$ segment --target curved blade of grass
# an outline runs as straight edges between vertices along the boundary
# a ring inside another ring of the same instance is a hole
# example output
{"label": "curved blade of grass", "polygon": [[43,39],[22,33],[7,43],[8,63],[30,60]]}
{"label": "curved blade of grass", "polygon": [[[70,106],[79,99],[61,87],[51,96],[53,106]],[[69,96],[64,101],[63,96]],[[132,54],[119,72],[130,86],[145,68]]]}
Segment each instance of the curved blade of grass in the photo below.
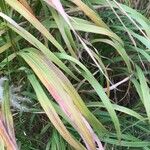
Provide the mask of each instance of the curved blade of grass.
{"label": "curved blade of grass", "polygon": [[70,27],[71,27],[71,26],[68,16],[65,12],[61,3],[60,0],[44,0],[48,5],[53,7],[53,8],[57,10],[67,23]]}
{"label": "curved blade of grass", "polygon": [[67,46],[69,51],[73,57],[77,58],[76,54],[75,53],[69,40],[65,32],[65,25],[64,27],[65,22],[62,20],[61,15],[60,17],[54,9],[51,9],[51,10],[53,17],[54,18],[60,32],[62,37],[63,37],[64,40]]}
{"label": "curved blade of grass", "polygon": [[16,142],[16,140],[14,130],[13,121],[12,114],[10,108],[10,94],[8,80],[4,80],[4,81],[1,86],[3,86],[3,92],[2,107],[2,118],[3,118],[2,120],[5,127],[5,129],[3,127],[3,133],[5,130],[6,128],[7,134],[5,133],[6,138],[7,137],[7,142],[6,139],[5,138],[5,143],[8,142],[10,144],[11,144],[9,148],[8,146],[8,149],[13,150],[17,150],[18,148]]}
{"label": "curved blade of grass", "polygon": [[109,44],[110,45],[116,49],[118,53],[119,53],[126,63],[126,65],[127,65],[129,70],[132,72],[131,69],[132,71],[130,62],[132,62],[132,61],[128,55],[127,54],[124,48],[119,44],[115,43],[112,41],[108,39],[96,39],[91,42],[93,43],[100,42]]}
{"label": "curved blade of grass", "polygon": [[[74,22],[72,21],[71,23],[74,29],[79,31],[91,33],[106,35],[113,38],[115,37],[115,40],[119,40],[117,36],[115,36],[113,32],[111,32],[108,30],[104,28],[96,26],[92,24],[88,21],[82,20],[84,19],[72,18],[76,21]],[[99,39],[96,41],[93,42],[103,42],[108,44],[114,47],[124,60],[127,66],[128,66],[128,70],[131,72],[132,72],[130,60],[132,62],[130,58],[127,54],[123,46],[120,44],[118,42],[107,39]],[[50,20],[46,20],[43,22],[47,28],[51,28],[50,27],[54,28],[58,27],[55,25],[55,23],[48,21]],[[48,24],[51,24],[51,26],[48,26]]]}
{"label": "curved blade of grass", "polygon": [[101,27],[95,25],[90,23],[90,22],[83,23],[82,20],[83,19],[74,19],[74,21],[72,21],[72,26],[73,26],[75,30],[86,32],[99,34],[108,36],[109,37],[116,40],[117,41],[121,43],[120,39],[116,34],[105,28]]}
{"label": "curved blade of grass", "polygon": [[74,29],[70,21],[68,16],[65,12],[61,4],[60,0],[50,1],[52,0],[45,0],[47,4],[55,8],[62,16],[69,26],[71,30],[72,30],[74,34],[79,40],[84,48],[92,59],[96,65],[106,78],[108,80],[109,80],[108,78],[104,73],[100,65],[93,55],[91,50],[86,44],[82,38],[83,37],[80,37],[76,31]]}
{"label": "curved blade of grass", "polygon": [[85,149],[79,142],[75,140],[75,139],[68,131],[60,119],[53,106],[48,98],[44,92],[41,86],[38,81],[34,75],[28,75],[28,79],[29,79],[36,93],[38,99],[42,107],[46,113],[48,117],[54,126],[66,141],[75,148],[79,149],[80,150]]}
{"label": "curved blade of grass", "polygon": [[[90,19],[97,25],[102,27],[111,31],[109,27],[107,26],[97,14],[85,4],[80,0],[72,0],[72,2],[76,4]],[[123,42],[119,36],[118,38],[121,45],[124,45]],[[116,35],[114,36],[118,36],[116,34],[112,32],[114,34]]]}
{"label": "curved blade of grass", "polygon": [[60,58],[65,59],[66,59],[73,62],[78,65],[81,69],[81,70],[80,74],[87,79],[87,80],[95,90],[96,91],[98,95],[101,99],[104,105],[109,113],[110,116],[113,122],[116,129],[117,134],[119,141],[121,138],[121,133],[119,120],[111,103],[110,100],[105,93],[105,92],[103,88],[93,76],[87,68],[81,63],[77,60],[73,58],[70,56],[63,54],[58,54]]}
{"label": "curved blade of grass", "polygon": [[39,20],[35,18],[35,16],[28,11],[19,1],[15,0],[5,0],[11,7],[17,11],[29,21],[36,29],[40,31],[40,33],[41,33],[55,46],[59,51],[64,52],[65,52],[63,48],[50,33],[39,21]]}
{"label": "curved blade of grass", "polygon": [[109,29],[109,28],[97,14],[90,8],[80,0],[72,0],[72,2],[78,6],[92,21],[97,25],[103,27],[107,29]]}
{"label": "curved blade of grass", "polygon": [[[24,38],[32,44],[39,49],[54,62],[61,68],[69,74],[76,79],[76,78],[72,72],[71,73],[69,69],[68,71],[68,68],[64,66],[60,60],[52,53],[40,42],[33,36],[25,30],[16,24],[12,19],[1,13],[0,14],[2,16],[11,23],[13,24],[8,26],[10,27]],[[92,113],[90,113],[86,107],[83,102],[79,102],[75,100],[75,104],[76,102],[79,108],[80,106],[80,111],[84,114],[90,123],[98,133],[100,133],[101,136],[104,133],[106,133],[106,129],[104,127],[95,117]],[[17,27],[17,28],[14,27],[18,26]]]}
{"label": "curved blade of grass", "polygon": [[[112,7],[113,6],[115,8],[119,9],[122,13],[128,17],[128,18],[137,28],[145,37],[146,38],[148,38],[149,40],[150,36],[150,29],[149,24],[150,26],[150,21],[142,15],[142,14],[135,10],[123,4],[119,3],[115,1],[113,2],[114,1],[110,1]],[[108,3],[107,4],[106,0],[100,0],[102,1],[96,0],[92,0],[91,3],[100,4],[105,6],[106,7],[110,7]],[[146,33],[146,34],[144,33],[142,29],[144,29]],[[142,26],[139,26],[140,25]]]}
{"label": "curved blade of grass", "polygon": [[109,81],[109,76],[106,68],[102,60],[98,55],[99,54],[97,54],[93,51],[91,51],[94,57],[96,58],[102,69],[102,71],[104,71],[105,76],[106,74],[106,80],[107,90],[107,94],[109,98],[110,92],[110,82],[112,84],[110,80]]}
{"label": "curved blade of grass", "polygon": [[62,69],[72,77],[77,80],[78,80],[76,76],[71,72],[72,71],[68,69],[65,64],[56,57],[50,50],[37,39],[23,28],[20,26],[13,20],[11,18],[0,12],[0,16],[8,21],[11,24],[8,24],[9,27],[25,39],[30,43],[36,47],[36,48],[40,50],[47,56]]}
{"label": "curved blade of grass", "polygon": [[14,133],[13,120],[10,108],[10,94],[9,87],[7,79],[5,82],[4,80],[3,87],[4,87],[3,92],[2,107],[2,115],[4,119],[4,123],[8,131],[8,134],[11,135],[11,138],[14,139]]}
{"label": "curved blade of grass", "polygon": [[[57,0],[57,2],[55,1],[45,0],[48,4],[52,6],[62,15],[64,19],[68,24],[71,29],[78,38],[81,43],[86,51],[87,51],[90,56],[96,65],[106,78],[109,82],[110,81],[106,74],[103,71],[101,67],[93,55],[90,48],[86,45],[83,39],[78,35],[74,29],[74,28],[71,23],[69,19],[67,14],[65,12],[59,0]],[[132,72],[130,61],[130,60],[125,50],[122,48],[121,50],[123,51],[120,51],[124,53],[122,54],[121,52],[121,54],[127,65],[129,72]],[[118,48],[119,44],[121,48],[123,44],[123,43],[121,39],[114,33],[108,30],[109,33],[109,36],[113,39],[115,35],[115,37],[116,37],[119,42],[115,41],[115,46],[116,44]],[[81,27],[85,27],[81,30],[88,28],[86,26],[87,24],[84,25],[84,26],[80,25],[79,30]],[[106,30],[108,29],[103,28],[105,29],[101,30],[101,31]],[[107,32],[105,31],[105,35],[108,35],[106,34]],[[111,35],[112,34],[114,35],[112,38]],[[91,28],[92,30],[95,28]],[[99,31],[98,29],[97,32]]]}
{"label": "curved blade of grass", "polygon": [[137,39],[141,42],[148,48],[150,48],[150,39],[145,38],[145,37],[138,34],[130,30],[130,33]]}
{"label": "curved blade of grass", "polygon": [[137,75],[139,79],[141,90],[142,97],[144,106],[145,106],[145,109],[150,123],[150,91],[148,86],[147,83],[146,79],[143,72],[142,71],[140,67],[136,66],[137,74]]}
{"label": "curved blade of grass", "polygon": [[[138,15],[140,14],[136,12],[138,11],[132,11],[134,10],[130,8],[129,10],[130,10],[127,14],[127,11],[128,7],[126,6],[127,7],[122,7],[126,5],[122,5],[115,0],[113,0],[113,4],[117,6],[115,7],[118,7],[119,10],[128,17],[128,18],[137,28],[145,37],[146,38],[150,40],[148,36],[150,36],[149,26],[150,22],[143,16],[143,18],[142,15]],[[144,30],[146,31],[147,35],[143,32],[142,28],[138,25],[138,23],[142,25]],[[147,23],[145,22],[148,21]],[[142,19],[140,18],[142,17]],[[136,19],[136,23],[135,21]],[[130,15],[131,14],[133,15]]]}
{"label": "curved blade of grass", "polygon": [[150,142],[148,141],[144,142],[146,141],[137,141],[133,142],[125,141],[118,142],[117,140],[113,139],[106,139],[102,141],[105,141],[103,142],[109,143],[113,145],[116,145],[124,147],[129,147],[127,148],[131,147],[138,148],[143,148],[148,146],[149,147],[150,146]]}
{"label": "curved blade of grass", "polygon": [[[114,109],[117,111],[122,112],[129,115],[134,117],[143,122],[145,119],[145,118],[136,112],[132,110],[122,106],[120,106],[116,104],[112,104]],[[99,102],[91,102],[86,105],[89,107],[100,107],[105,108],[104,104],[103,104]]]}
{"label": "curved blade of grass", "polygon": [[141,52],[141,56],[142,55],[146,58],[149,63],[150,61],[150,55],[144,50],[140,48],[136,48],[136,49],[140,54]]}
{"label": "curved blade of grass", "polygon": [[5,144],[5,148],[6,146],[8,150],[16,150],[16,147],[12,141],[12,140],[8,134],[6,129],[2,121],[1,115],[0,117],[0,139],[4,140],[1,142],[5,142],[2,144]]}
{"label": "curved blade of grass", "polygon": [[[51,62],[43,55],[38,52],[34,49],[27,49],[24,51],[19,53],[25,60],[34,71],[39,78],[60,106],[61,108],[70,119],[70,121],[73,126],[78,132],[81,136],[85,143],[87,148],[90,149],[94,150],[95,149],[95,145],[94,141],[95,139],[94,134],[90,131],[93,130],[88,127],[90,127],[87,123],[85,124],[86,121],[80,112],[77,107],[73,102],[73,98],[77,100],[77,98],[72,94],[67,91],[69,91],[66,81],[64,84],[63,80],[65,77],[66,76],[61,76],[59,75],[63,75],[61,71],[56,68],[52,62]],[[98,143],[100,142],[95,141]]]}
{"label": "curved blade of grass", "polygon": [[[68,17],[63,8],[59,0],[56,1],[58,2],[54,1],[45,0],[48,4],[54,6],[52,5],[56,6],[54,8],[62,15],[64,19],[68,24],[74,33],[79,39],[81,43],[87,51],[88,53],[88,49],[81,37],[79,37],[79,36],[74,29],[74,27],[72,25],[73,21],[72,24]],[[98,26],[93,26],[95,27],[90,29],[92,29],[91,31],[93,32],[93,28],[94,29],[98,32],[100,31],[101,34],[107,35],[113,38],[116,38],[116,40],[123,44],[121,39],[114,33],[110,31],[106,28],[103,27],[103,30],[100,30],[100,26],[98,30],[96,27]],[[87,24],[83,24],[85,25],[80,25],[80,27],[78,29],[80,30],[81,27],[83,31],[85,29],[87,28],[88,29],[91,27],[86,27]],[[92,59],[94,60],[94,58],[92,58],[92,55],[90,55]],[[83,3],[79,0],[79,1],[78,0],[76,1]]]}

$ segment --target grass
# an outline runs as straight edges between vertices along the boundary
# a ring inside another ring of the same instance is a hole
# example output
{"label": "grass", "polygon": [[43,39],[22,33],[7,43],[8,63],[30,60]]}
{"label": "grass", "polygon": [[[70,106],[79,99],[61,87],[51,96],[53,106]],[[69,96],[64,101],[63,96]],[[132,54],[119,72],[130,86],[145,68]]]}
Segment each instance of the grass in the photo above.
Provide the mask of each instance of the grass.
{"label": "grass", "polygon": [[75,149],[82,150],[86,149],[91,150],[108,150],[112,149],[117,150],[127,149],[136,150],[150,150],[150,92],[149,86],[150,38],[149,2],[145,0],[145,4],[139,1],[123,0],[71,0],[73,1],[59,0],[52,1],[48,0],[1,0],[0,7],[0,74],[1,72],[0,82],[0,150],[15,150],[19,149],[24,150],[71,150]]}

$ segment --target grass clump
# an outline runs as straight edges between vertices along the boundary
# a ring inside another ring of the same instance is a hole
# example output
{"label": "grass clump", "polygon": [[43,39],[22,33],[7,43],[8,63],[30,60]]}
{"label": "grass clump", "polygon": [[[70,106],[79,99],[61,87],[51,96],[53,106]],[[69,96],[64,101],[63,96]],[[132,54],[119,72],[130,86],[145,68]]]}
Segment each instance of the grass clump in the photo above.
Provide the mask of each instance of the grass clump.
{"label": "grass clump", "polygon": [[16,150],[19,149],[44,150],[55,149],[70,150],[75,149],[82,150],[86,149],[90,150],[117,149],[115,150],[128,149],[150,150],[150,130],[149,126],[150,120],[150,91],[149,86],[150,36],[149,5],[148,1],[140,2],[142,1],[118,0],[74,0],[70,1],[64,0],[57,0],[53,1],[47,0],[1,0],[0,7],[0,74],[1,72],[0,82],[0,149]]}

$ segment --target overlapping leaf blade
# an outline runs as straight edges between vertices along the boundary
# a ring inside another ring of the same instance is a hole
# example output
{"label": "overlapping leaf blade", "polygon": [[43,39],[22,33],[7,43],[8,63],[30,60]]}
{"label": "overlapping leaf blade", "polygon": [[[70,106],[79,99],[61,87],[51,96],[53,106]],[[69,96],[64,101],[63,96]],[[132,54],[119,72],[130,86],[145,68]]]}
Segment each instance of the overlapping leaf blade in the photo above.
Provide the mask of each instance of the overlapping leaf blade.
{"label": "overlapping leaf blade", "polygon": [[[72,92],[69,90],[74,88],[69,83],[61,71],[57,69],[58,68],[44,56],[34,49],[27,49],[22,52],[20,52],[20,54],[34,71],[39,78],[57,102],[68,117],[70,119],[71,123],[81,136],[83,139],[88,149],[95,149],[95,142],[94,144],[95,137],[91,131],[90,127],[82,115],[83,112],[84,114],[84,109],[86,108],[82,107],[83,103],[75,91],[74,89],[74,93],[70,93]],[[75,100],[77,101],[79,108],[74,104]],[[79,110],[81,108],[83,109],[81,114]],[[75,97],[76,94],[78,97]],[[81,103],[82,105],[79,104]]]}

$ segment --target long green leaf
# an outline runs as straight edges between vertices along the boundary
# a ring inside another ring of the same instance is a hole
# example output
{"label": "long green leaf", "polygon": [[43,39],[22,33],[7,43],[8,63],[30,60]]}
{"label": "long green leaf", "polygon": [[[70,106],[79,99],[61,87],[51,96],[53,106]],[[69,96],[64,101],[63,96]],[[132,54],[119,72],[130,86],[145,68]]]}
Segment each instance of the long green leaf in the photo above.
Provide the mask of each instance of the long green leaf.
{"label": "long green leaf", "polygon": [[[71,123],[81,136],[83,139],[87,147],[94,149],[95,145],[94,140],[97,142],[100,142],[95,139],[95,135],[93,135],[93,131],[92,130],[84,118],[81,113],[82,112],[83,114],[85,108],[84,104],[83,107],[79,105],[80,103],[82,104],[83,103],[77,94],[74,90],[74,93],[71,93],[70,89],[74,89],[67,79],[60,70],[58,70],[56,66],[49,61],[45,56],[41,54],[36,50],[32,48],[33,49],[27,49],[19,53],[25,60],[34,71],[39,78],[60,106],[62,110],[63,110],[70,120]],[[77,107],[74,103],[76,99],[77,103],[80,107]],[[83,110],[80,112],[78,108],[82,107]],[[75,92],[78,97],[74,96]]]}
{"label": "long green leaf", "polygon": [[50,120],[53,124],[55,127],[66,141],[75,148],[80,149],[85,149],[80,143],[76,141],[74,137],[70,134],[60,119],[53,106],[47,96],[44,92],[41,86],[38,81],[34,75],[29,75],[28,78],[30,81],[36,93],[38,99],[42,107],[46,113]]}

